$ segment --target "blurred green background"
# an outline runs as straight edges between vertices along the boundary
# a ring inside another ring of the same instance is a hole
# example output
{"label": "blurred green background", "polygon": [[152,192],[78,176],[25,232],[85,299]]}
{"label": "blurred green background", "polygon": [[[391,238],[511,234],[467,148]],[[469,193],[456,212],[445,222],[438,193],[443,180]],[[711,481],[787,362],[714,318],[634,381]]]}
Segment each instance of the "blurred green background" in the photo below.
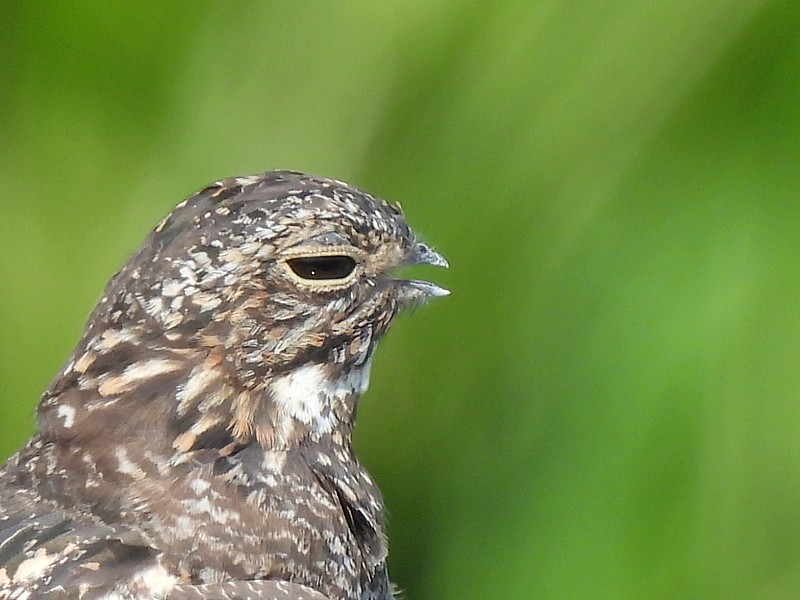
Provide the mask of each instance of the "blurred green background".
{"label": "blurred green background", "polygon": [[426,273],[454,291],[397,325],[381,346],[360,416],[357,441],[363,460],[380,483],[390,509],[391,573],[410,600],[480,598],[799,598],[800,587],[800,2],[747,0],[666,2],[600,1],[475,2],[430,0],[395,3],[337,2],[5,2],[0,5],[0,450],[7,457],[32,433],[35,400],[66,358],[104,284],[163,215],[192,191],[220,177],[288,167],[343,179],[403,204],[412,224],[450,260],[451,271]]}

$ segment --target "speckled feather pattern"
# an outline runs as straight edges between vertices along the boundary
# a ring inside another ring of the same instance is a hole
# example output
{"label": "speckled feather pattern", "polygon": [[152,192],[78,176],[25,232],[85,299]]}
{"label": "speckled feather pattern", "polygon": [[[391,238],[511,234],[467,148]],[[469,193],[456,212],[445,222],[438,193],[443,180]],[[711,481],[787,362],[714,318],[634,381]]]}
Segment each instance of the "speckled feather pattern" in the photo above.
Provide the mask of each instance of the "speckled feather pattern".
{"label": "speckled feather pattern", "polygon": [[388,600],[393,597],[387,574],[383,503],[379,489],[353,453],[351,438],[358,400],[369,384],[371,357],[377,343],[400,310],[448,292],[431,283],[394,279],[391,271],[408,264],[447,265],[443,258],[415,237],[399,208],[343,182],[285,171],[220,180],[184,201],[156,227],[137,253],[108,284],[71,356],[44,394],[38,409],[38,433],[0,470],[0,599],[202,599],[219,598]]}

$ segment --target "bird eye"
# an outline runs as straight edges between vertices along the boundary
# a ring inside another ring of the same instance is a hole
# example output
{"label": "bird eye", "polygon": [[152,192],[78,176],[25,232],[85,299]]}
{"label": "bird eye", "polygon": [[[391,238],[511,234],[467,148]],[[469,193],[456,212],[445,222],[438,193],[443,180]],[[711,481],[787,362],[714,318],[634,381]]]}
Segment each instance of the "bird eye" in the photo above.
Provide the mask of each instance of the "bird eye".
{"label": "bird eye", "polygon": [[310,280],[334,280],[343,279],[349,276],[355,270],[356,262],[352,257],[341,255],[334,256],[325,256],[301,257],[288,260],[287,263],[294,274],[303,279]]}

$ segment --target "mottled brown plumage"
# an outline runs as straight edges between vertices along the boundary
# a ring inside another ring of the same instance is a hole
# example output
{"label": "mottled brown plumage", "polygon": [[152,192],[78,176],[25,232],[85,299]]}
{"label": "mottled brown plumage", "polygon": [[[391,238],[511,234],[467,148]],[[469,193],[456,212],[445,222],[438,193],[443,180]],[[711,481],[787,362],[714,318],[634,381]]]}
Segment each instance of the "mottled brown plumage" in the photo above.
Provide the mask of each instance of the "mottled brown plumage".
{"label": "mottled brown plumage", "polygon": [[159,224],[130,262],[109,282],[72,355],[43,396],[38,411],[38,433],[0,471],[0,598],[237,598],[386,600],[392,598],[386,567],[383,504],[379,490],[352,452],[351,435],[358,397],[367,388],[372,352],[399,310],[448,292],[428,282],[393,279],[392,270],[407,264],[447,265],[441,256],[416,239],[398,208],[342,182],[290,172],[274,172],[219,181],[189,198]]}

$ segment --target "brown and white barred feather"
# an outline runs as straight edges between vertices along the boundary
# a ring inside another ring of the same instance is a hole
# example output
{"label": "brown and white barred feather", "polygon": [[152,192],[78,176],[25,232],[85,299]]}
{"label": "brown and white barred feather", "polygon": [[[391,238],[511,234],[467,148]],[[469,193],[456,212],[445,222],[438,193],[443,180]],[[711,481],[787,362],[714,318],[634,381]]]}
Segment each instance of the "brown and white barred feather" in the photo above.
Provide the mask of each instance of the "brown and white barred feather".
{"label": "brown and white barred feather", "polygon": [[287,171],[221,180],[182,202],[152,233],[129,263],[109,282],[74,351],[39,403],[37,435],[0,470],[0,599],[204,599],[219,598],[388,600],[393,597],[387,575],[383,501],[377,486],[355,456],[350,440],[358,399],[368,386],[371,358],[378,341],[400,310],[448,293],[432,283],[394,278],[391,271],[409,264],[447,265],[441,256],[416,239],[398,208],[342,182]]}

